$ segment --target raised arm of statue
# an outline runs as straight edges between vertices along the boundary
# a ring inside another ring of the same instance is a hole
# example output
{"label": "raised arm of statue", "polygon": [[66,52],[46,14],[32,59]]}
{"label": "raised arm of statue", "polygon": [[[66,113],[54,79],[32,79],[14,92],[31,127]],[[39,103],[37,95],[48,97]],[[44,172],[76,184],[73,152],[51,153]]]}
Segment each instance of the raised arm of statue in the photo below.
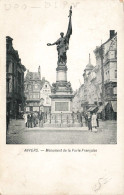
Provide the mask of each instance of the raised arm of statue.
{"label": "raised arm of statue", "polygon": [[48,46],[58,45],[59,44],[59,40],[57,40],[57,41],[51,44],[52,43],[47,43],[47,47]]}
{"label": "raised arm of statue", "polygon": [[51,46],[56,44],[56,42],[52,44],[51,43],[47,43],[47,46]]}
{"label": "raised arm of statue", "polygon": [[55,42],[51,44],[52,43],[47,43],[47,46],[57,45],[57,49],[56,47],[58,54],[58,65],[66,65],[67,59],[66,51],[69,49],[69,40],[72,33],[72,25],[71,21],[72,11],[72,7],[71,5],[69,12],[69,17],[68,15],[69,19],[69,22],[67,32],[65,37],[63,32],[60,33],[60,35],[61,37]]}

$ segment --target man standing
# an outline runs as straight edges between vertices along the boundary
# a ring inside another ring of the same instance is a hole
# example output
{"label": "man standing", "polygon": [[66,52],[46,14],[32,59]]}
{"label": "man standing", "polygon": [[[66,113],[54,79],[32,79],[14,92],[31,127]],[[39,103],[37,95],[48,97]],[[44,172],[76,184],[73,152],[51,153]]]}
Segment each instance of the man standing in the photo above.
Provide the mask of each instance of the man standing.
{"label": "man standing", "polygon": [[27,125],[29,129],[30,126],[30,114],[28,114],[27,117]]}
{"label": "man standing", "polygon": [[84,117],[85,117],[85,124],[87,128],[88,125],[88,114],[87,111]]}
{"label": "man standing", "polygon": [[88,130],[91,130],[92,132],[92,123],[91,125],[92,116],[90,112],[88,112],[87,120],[88,124]]}
{"label": "man standing", "polygon": [[43,115],[42,111],[40,115],[39,113],[39,127],[43,127]]}

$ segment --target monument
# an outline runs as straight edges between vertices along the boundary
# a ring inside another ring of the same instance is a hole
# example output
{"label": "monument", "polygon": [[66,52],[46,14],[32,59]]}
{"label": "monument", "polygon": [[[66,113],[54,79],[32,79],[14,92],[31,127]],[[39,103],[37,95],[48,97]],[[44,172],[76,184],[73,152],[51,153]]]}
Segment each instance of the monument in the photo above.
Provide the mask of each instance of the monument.
{"label": "monument", "polygon": [[[72,24],[71,20],[72,14],[72,7],[71,5],[69,12],[69,22],[67,32],[65,36],[64,37],[64,33],[62,31],[60,34],[61,37],[55,42],[53,44],[49,43],[46,45],[49,46],[57,45],[58,59],[56,71],[56,83],[53,83],[52,85],[52,89],[51,91],[52,93],[50,97],[51,99],[51,113],[48,117],[47,123],[48,123],[52,124],[50,125],[55,127],[64,126],[76,126],[72,123],[74,122],[72,110],[72,102],[73,96],[74,98],[73,91],[71,85],[71,83],[67,81],[67,69],[68,71],[67,64],[67,51],[69,48],[69,43],[70,37],[72,33]],[[47,125],[46,123],[45,126]]]}

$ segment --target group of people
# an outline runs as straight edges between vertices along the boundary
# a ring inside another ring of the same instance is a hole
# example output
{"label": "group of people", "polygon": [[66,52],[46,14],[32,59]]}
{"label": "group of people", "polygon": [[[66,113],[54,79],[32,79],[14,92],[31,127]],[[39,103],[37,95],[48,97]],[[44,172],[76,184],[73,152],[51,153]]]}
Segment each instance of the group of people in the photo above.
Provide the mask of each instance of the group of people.
{"label": "group of people", "polygon": [[[28,128],[31,128],[39,126],[39,127],[43,127],[43,123],[45,122],[45,119],[47,119],[47,115],[46,114],[42,112],[41,113],[35,112],[31,112],[33,113],[24,113],[23,117],[25,122],[25,126]],[[99,121],[97,116],[96,113],[90,114],[92,113],[88,112],[83,114],[83,118],[85,118],[85,123],[87,127],[88,125],[88,129],[91,131],[97,132],[97,128],[99,125]],[[82,123],[82,114],[78,112],[76,116],[77,116],[77,120],[81,123]],[[73,117],[74,119],[74,116]]]}
{"label": "group of people", "polygon": [[40,114],[36,112],[32,113],[25,113],[23,117],[25,122],[25,126],[29,128],[37,127],[38,126],[42,127],[43,125],[43,114],[42,113]]}
{"label": "group of people", "polygon": [[99,127],[99,123],[98,118],[96,114],[96,113],[91,114],[90,112],[89,112],[85,114],[85,119],[87,127],[88,125],[88,130],[92,131],[97,132],[97,127]]}

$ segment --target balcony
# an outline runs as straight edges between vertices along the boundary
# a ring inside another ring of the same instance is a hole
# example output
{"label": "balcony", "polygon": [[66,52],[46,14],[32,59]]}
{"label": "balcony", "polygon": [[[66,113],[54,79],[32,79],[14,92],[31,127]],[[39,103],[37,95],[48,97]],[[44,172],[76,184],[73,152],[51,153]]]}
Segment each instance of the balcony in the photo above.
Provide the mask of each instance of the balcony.
{"label": "balcony", "polygon": [[40,103],[40,98],[31,98],[27,97],[26,101],[34,101],[32,102],[39,101]]}

